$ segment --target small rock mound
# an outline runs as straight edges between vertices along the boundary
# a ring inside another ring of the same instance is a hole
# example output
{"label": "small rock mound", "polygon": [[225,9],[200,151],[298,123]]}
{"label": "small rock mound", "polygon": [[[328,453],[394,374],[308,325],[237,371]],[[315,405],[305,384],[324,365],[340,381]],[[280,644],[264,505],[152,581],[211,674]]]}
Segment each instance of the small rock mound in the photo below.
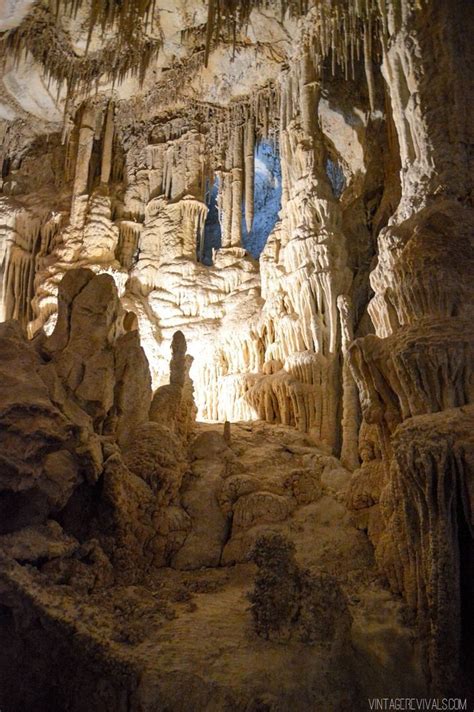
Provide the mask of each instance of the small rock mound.
{"label": "small rock mound", "polygon": [[311,645],[321,644],[339,648],[349,641],[352,621],[345,595],[334,577],[324,573],[313,574],[300,568],[295,558],[295,544],[280,534],[270,533],[262,536],[258,539],[251,555],[258,568],[254,589],[248,596],[252,604],[251,609],[257,634],[265,639],[280,642],[295,640]]}

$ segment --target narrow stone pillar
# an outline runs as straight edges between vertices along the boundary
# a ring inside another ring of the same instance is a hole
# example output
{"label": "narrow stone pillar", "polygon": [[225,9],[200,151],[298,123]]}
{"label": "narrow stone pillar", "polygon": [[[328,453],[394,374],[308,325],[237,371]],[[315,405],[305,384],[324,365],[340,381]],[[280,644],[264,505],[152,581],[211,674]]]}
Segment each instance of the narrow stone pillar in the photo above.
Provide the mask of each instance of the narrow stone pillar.
{"label": "narrow stone pillar", "polygon": [[228,170],[219,172],[219,194],[218,201],[219,217],[221,225],[221,244],[222,248],[231,247],[232,213],[232,175]]}
{"label": "narrow stone pillar", "polygon": [[345,467],[352,471],[359,467],[358,443],[359,437],[359,400],[358,389],[353,377],[349,364],[348,349],[353,339],[353,310],[351,300],[348,295],[338,295],[337,300],[341,330],[341,349],[343,357],[342,378],[343,393],[342,400],[342,443],[340,460]]}
{"label": "narrow stone pillar", "polygon": [[102,152],[101,179],[101,183],[105,185],[109,183],[111,171],[112,159],[112,154],[114,131],[114,108],[113,103],[111,100],[108,105],[106,114],[104,136]]}
{"label": "narrow stone pillar", "polygon": [[86,107],[83,112],[81,120],[78,143],[75,172],[73,191],[73,199],[87,192],[89,167],[92,152],[95,129],[95,110],[91,107]]}
{"label": "narrow stone pillar", "polygon": [[232,214],[231,237],[231,246],[236,247],[241,246],[242,238],[242,214],[243,192],[243,125],[234,127],[233,150],[232,183]]}
{"label": "narrow stone pillar", "polygon": [[252,116],[246,121],[245,132],[245,214],[247,231],[250,232],[252,228],[254,216],[254,172],[255,160],[254,156],[255,150],[255,124]]}

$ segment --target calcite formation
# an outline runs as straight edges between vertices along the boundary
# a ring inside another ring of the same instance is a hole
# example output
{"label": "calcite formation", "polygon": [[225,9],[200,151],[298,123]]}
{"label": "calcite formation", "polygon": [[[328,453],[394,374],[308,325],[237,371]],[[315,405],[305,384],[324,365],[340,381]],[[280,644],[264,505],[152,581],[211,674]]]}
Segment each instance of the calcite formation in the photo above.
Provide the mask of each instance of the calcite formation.
{"label": "calcite formation", "polygon": [[[2,710],[253,710],[366,709],[367,697],[472,696],[474,647],[473,446],[473,284],[472,123],[474,14],[469,0],[107,0],[20,0],[0,7],[2,70],[0,89],[1,190],[0,197],[0,526],[2,634],[0,705]],[[42,662],[51,656],[56,669],[51,673]]]}

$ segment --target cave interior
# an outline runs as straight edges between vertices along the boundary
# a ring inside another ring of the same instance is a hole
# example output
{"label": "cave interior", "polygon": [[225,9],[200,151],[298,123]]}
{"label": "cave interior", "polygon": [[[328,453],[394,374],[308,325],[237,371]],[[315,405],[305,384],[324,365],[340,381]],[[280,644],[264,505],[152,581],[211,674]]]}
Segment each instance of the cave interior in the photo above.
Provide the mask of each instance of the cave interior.
{"label": "cave interior", "polygon": [[0,707],[2,712],[360,712],[382,699],[447,700],[454,706],[425,709],[472,709],[474,702],[474,379],[474,206],[474,5],[466,0],[6,0],[0,5],[0,131],[2,176],[0,182]]}

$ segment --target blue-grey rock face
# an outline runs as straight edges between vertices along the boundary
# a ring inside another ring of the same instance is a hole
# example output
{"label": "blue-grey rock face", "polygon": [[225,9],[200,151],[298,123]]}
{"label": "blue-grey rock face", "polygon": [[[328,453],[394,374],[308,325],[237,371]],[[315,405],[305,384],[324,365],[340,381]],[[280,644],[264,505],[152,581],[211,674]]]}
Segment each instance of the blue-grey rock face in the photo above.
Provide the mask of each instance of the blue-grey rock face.
{"label": "blue-grey rock face", "polygon": [[257,146],[255,157],[255,215],[251,232],[247,232],[244,220],[242,229],[243,235],[243,247],[251,253],[253,257],[258,258],[264,247],[267,239],[275,224],[281,207],[281,173],[280,158],[277,150],[270,142],[264,141]]}
{"label": "blue-grey rock face", "polygon": [[[281,173],[280,158],[276,147],[267,141],[263,141],[256,147],[255,158],[255,184],[254,195],[255,215],[251,232],[247,231],[245,223],[245,211],[243,211],[242,224],[242,237],[243,247],[257,260],[265,245],[266,241],[276,222],[281,206]],[[210,189],[208,196],[209,211],[205,227],[204,251],[200,259],[203,263],[208,265],[212,264],[212,250],[221,247],[221,229],[217,206],[217,202],[219,187],[219,182],[217,178],[214,184]]]}

